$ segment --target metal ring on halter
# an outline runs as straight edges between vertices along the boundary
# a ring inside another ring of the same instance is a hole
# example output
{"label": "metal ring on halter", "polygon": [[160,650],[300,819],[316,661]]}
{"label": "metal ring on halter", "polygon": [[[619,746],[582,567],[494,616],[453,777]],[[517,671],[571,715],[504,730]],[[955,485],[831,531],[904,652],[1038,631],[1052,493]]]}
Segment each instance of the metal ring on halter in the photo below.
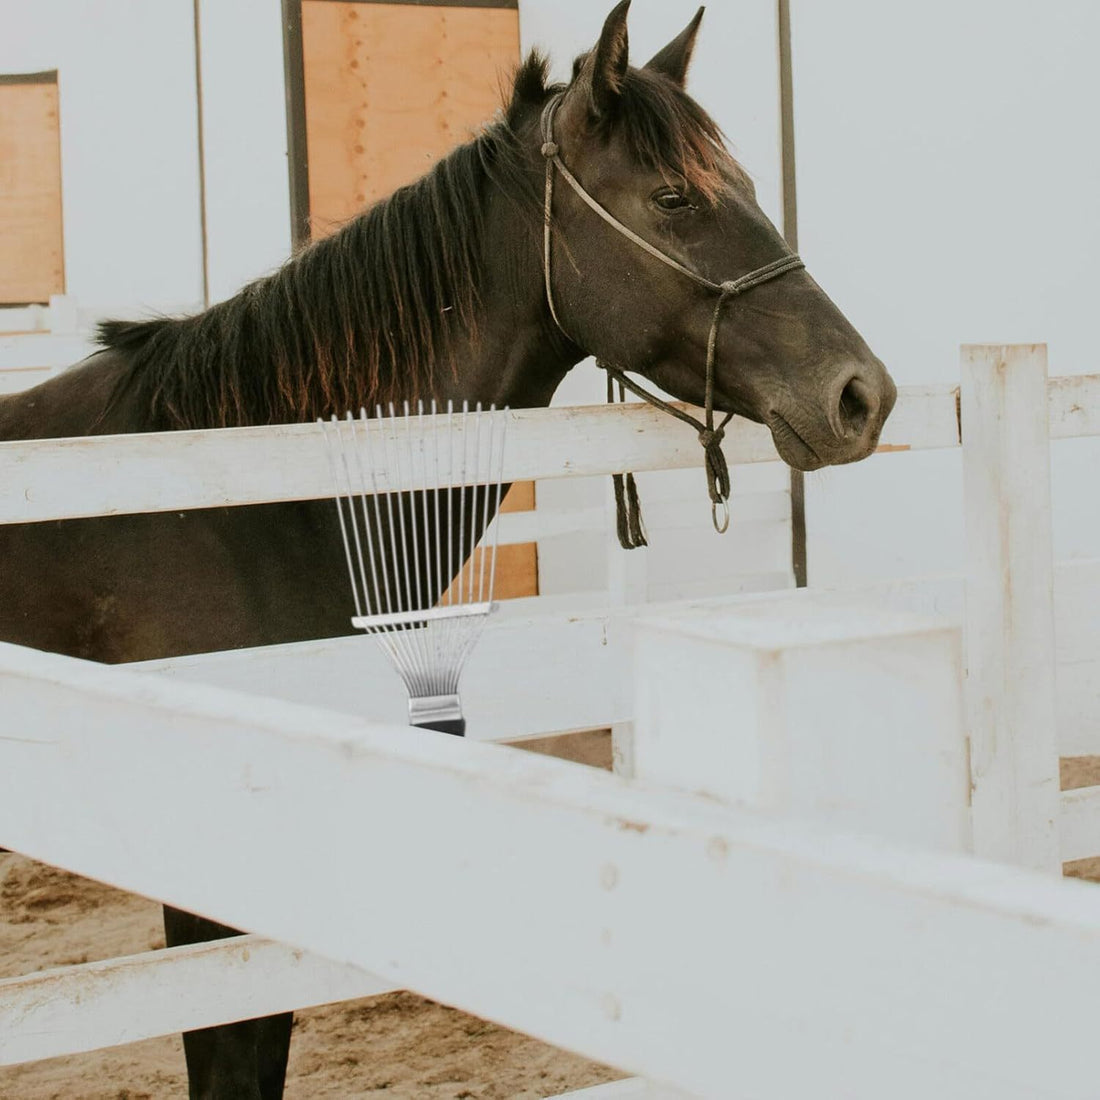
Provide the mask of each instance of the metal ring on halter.
{"label": "metal ring on halter", "polygon": [[[712,502],[712,523],[717,533],[723,534],[728,530],[731,515],[728,500],[724,499],[720,501]],[[718,513],[719,504],[721,505],[724,514],[721,523],[719,522]]]}

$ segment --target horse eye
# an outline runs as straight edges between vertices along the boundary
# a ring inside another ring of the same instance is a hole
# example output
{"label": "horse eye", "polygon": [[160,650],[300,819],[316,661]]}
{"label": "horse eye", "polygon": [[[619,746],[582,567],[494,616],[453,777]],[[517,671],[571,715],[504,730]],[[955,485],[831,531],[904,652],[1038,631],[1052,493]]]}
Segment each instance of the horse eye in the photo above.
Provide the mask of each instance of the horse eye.
{"label": "horse eye", "polygon": [[653,195],[653,202],[663,211],[670,212],[687,209],[694,209],[693,203],[682,193],[672,189],[665,189]]}

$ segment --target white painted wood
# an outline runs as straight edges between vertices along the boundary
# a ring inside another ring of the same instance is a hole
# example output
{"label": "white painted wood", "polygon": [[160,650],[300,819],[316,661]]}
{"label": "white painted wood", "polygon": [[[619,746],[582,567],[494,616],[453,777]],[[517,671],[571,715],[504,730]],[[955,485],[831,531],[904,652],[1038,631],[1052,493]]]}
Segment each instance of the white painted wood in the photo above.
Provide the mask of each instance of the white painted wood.
{"label": "white painted wood", "polygon": [[43,367],[39,368],[28,368],[10,369],[0,368],[0,394],[18,393],[30,388],[46,380],[56,372],[53,368]]}
{"label": "white painted wood", "polygon": [[87,335],[56,335],[45,332],[38,333],[10,334],[0,336],[0,371],[40,368],[60,369],[69,366],[90,354],[94,347]]}
{"label": "white painted wood", "polygon": [[42,971],[25,977],[0,980],[0,1066],[72,1054],[218,1024],[390,991],[392,985],[360,970],[256,937],[248,936]]}
{"label": "white painted wood", "polygon": [[1100,435],[1100,375],[1095,374],[1051,378],[1048,385],[1050,436],[1057,439]]}
{"label": "white painted wood", "polygon": [[55,294],[50,296],[49,304],[31,304],[24,306],[0,306],[0,338],[0,348],[4,347],[13,336],[17,341],[28,336],[51,336],[64,338],[88,334],[96,318],[86,309],[81,307],[74,295]]}
{"label": "white painted wood", "polygon": [[637,777],[739,802],[941,850],[968,851],[970,846],[969,772],[961,686],[961,642],[958,629],[941,620],[883,608],[873,600],[802,592],[646,617],[636,624],[634,754]]}
{"label": "white painted wood", "polygon": [[[500,544],[520,543],[547,539],[575,533],[592,532],[605,533],[614,529],[614,508],[593,506],[574,509],[540,507],[533,511],[500,513],[494,522],[499,528]],[[789,519],[789,494],[772,492],[734,494],[731,498],[731,532],[748,536],[764,527],[787,526]],[[681,500],[671,511],[673,516],[666,517],[666,528],[672,526],[667,519],[680,517],[689,522],[697,517],[700,509],[707,510],[706,497]],[[645,584],[639,590],[644,599]],[[645,555],[626,555],[635,559]],[[615,539],[614,549],[619,549]]]}
{"label": "white painted wood", "polygon": [[954,448],[960,445],[959,415],[958,410],[959,391],[957,386],[938,384],[904,387],[900,387],[897,403],[882,431],[879,449],[882,453],[916,450]]}
{"label": "white painted wood", "polygon": [[[0,839],[29,854],[374,971],[385,979],[702,1097],[728,1097],[731,1065],[746,1096],[839,1095],[856,1099],[1092,1097],[1091,1039],[1100,1002],[1100,895],[1094,887],[956,856],[936,855],[724,807],[704,797],[653,790],[595,770],[419,731],[374,727],[317,711],[160,682],[154,678],[6,646],[0,648]],[[205,809],[184,835],[174,824],[198,803]],[[289,850],[310,851],[307,860],[286,860]]]}
{"label": "white painted wood", "polygon": [[1100,593],[1100,561],[1094,559],[1059,563],[1055,569],[1055,622],[1057,665],[1057,714],[1059,751],[1063,756],[1100,755],[1100,616],[1096,615],[1097,598]]}
{"label": "white painted wood", "polygon": [[1100,756],[1100,660],[1092,659],[1071,663],[1059,662],[1057,670],[1058,694],[1058,735],[1059,751],[1062,756]]}
{"label": "white painted wood", "polygon": [[[328,454],[319,424],[0,443],[0,523],[128,512],[153,511],[327,497],[332,491]],[[701,452],[693,430],[648,405],[510,411],[504,473],[505,481],[601,474],[619,470],[693,467],[701,463]],[[727,454],[732,462],[774,461],[775,453],[766,427],[741,421],[730,434]],[[398,417],[385,427],[402,446],[407,432],[420,433],[419,421]],[[412,481],[398,485],[389,471],[380,470],[379,488],[416,487]],[[102,476],[107,463],[113,475]]]}
{"label": "white painted wood", "polygon": [[[479,740],[502,740],[608,726],[631,718],[629,651],[624,641],[626,610],[609,610],[588,600],[558,601],[541,599],[506,602],[492,617],[467,663],[460,686],[467,720],[467,737]],[[142,671],[162,672],[179,681],[209,684],[309,705],[322,706],[374,721],[407,723],[407,691],[373,638],[356,637],[183,657],[131,666]]]}
{"label": "white painted wood", "polygon": [[1059,786],[1057,737],[1046,352],[1045,345],[965,345],[962,350],[962,416],[965,432],[963,466],[967,532],[967,687],[973,790],[974,843],[976,854],[1059,873],[1061,865],[1057,836]]}
{"label": "white painted wood", "polygon": [[1060,858],[1066,862],[1100,856],[1100,787],[1094,786],[1064,791],[1061,795],[1061,813],[1059,819]]}
{"label": "white painted wood", "polygon": [[[331,493],[331,474],[319,425],[299,425],[0,443],[0,522],[20,522],[129,512],[158,511],[324,497]],[[701,454],[692,429],[645,404],[556,409],[513,410],[510,415],[504,473],[506,480],[587,476],[612,472],[691,468],[700,465]],[[776,454],[766,427],[738,419],[728,431],[726,453],[731,464],[775,461]],[[403,442],[407,428],[404,418],[396,418],[387,429]],[[943,395],[913,397],[918,404],[943,404]],[[378,479],[383,488],[396,487],[384,470]],[[930,438],[932,446],[944,446],[942,433]],[[102,476],[108,465],[113,476]]]}
{"label": "white painted wood", "polygon": [[[491,619],[464,672],[463,691],[470,718],[470,735],[479,739],[507,739],[520,731],[530,736],[630,722],[634,713],[630,631],[623,623],[629,609],[607,607],[605,595],[506,601]],[[405,722],[404,689],[383,656],[367,638],[347,638],[182,657],[135,666],[190,681],[201,682],[388,721]],[[1100,622],[1091,611],[1100,588],[1100,561],[1061,563],[1055,574],[1058,673],[1058,742],[1061,756],[1100,754]],[[941,616],[957,627],[964,623],[962,577],[939,577],[867,586],[857,594],[883,608]],[[851,600],[853,593],[815,590],[815,600]],[[673,604],[652,603],[649,609],[654,615],[683,608],[683,601]],[[749,593],[719,602],[722,606],[760,597]]]}

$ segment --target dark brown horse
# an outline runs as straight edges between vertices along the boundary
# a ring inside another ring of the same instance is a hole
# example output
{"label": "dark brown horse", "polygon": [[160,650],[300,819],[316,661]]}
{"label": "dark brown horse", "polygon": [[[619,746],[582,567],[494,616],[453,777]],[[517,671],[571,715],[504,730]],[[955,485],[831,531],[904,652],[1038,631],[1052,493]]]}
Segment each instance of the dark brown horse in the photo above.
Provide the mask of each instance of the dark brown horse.
{"label": "dark brown horse", "polygon": [[[715,296],[611,227],[571,188],[560,186],[553,198],[552,291],[560,326],[551,317],[543,266],[544,106],[561,92],[552,126],[561,158],[593,198],[633,232],[711,283],[733,279],[788,254],[783,240],[758,207],[750,180],[724,149],[718,127],[682,89],[700,18],[640,70],[627,66],[626,0],[610,14],[596,47],[578,62],[568,87],[547,87],[545,62],[535,54],[520,67],[504,116],[432,170],[231,299],[194,317],[103,325],[103,351],[31,391],[0,399],[0,440],[300,421],[394,398],[458,398],[520,407],[546,405],[568,371],[588,354],[642,375],[681,399],[701,403]],[[99,661],[123,662],[348,634],[345,564],[330,502],[317,502],[0,527],[0,639]],[[894,384],[857,333],[805,271],[792,270],[726,303],[714,360],[714,407],[769,424],[782,457],[801,469],[857,460],[872,452],[895,397]],[[281,1095],[292,1019],[286,1015],[193,1033],[185,1038],[192,1097],[273,1100]],[[168,910],[168,943],[188,943],[231,933],[207,920]]]}

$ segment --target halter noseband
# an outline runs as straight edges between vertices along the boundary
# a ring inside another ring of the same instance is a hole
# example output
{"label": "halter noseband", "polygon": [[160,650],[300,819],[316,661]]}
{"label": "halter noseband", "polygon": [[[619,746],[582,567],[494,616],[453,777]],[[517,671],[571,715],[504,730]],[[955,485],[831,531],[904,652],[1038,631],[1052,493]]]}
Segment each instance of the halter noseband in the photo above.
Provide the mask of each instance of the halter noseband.
{"label": "halter noseband", "polygon": [[[613,398],[612,378],[618,384],[621,398],[625,387],[650,404],[694,427],[704,450],[708,490],[712,506],[712,521],[719,534],[728,530],[730,482],[728,467],[721,445],[732,411],[715,427],[713,409],[714,372],[717,342],[723,307],[728,300],[788,272],[805,267],[799,255],[790,253],[736,278],[717,284],[679,262],[625,226],[584,189],[562,160],[553,135],[553,117],[565,93],[559,92],[548,101],[539,120],[543,141],[541,151],[546,163],[543,229],[543,261],[546,298],[552,318],[563,335],[575,344],[558,316],[552,290],[552,209],[555,168],[581,199],[610,226],[641,249],[704,288],[718,295],[708,335],[705,374],[704,422],[656,396],[630,379],[622,370],[600,359],[596,364],[608,373],[608,400]],[[646,544],[632,475],[628,474],[625,491],[622,475],[615,475],[616,499],[619,516],[619,538],[626,549]],[[721,522],[717,514],[720,505],[724,513]]]}

